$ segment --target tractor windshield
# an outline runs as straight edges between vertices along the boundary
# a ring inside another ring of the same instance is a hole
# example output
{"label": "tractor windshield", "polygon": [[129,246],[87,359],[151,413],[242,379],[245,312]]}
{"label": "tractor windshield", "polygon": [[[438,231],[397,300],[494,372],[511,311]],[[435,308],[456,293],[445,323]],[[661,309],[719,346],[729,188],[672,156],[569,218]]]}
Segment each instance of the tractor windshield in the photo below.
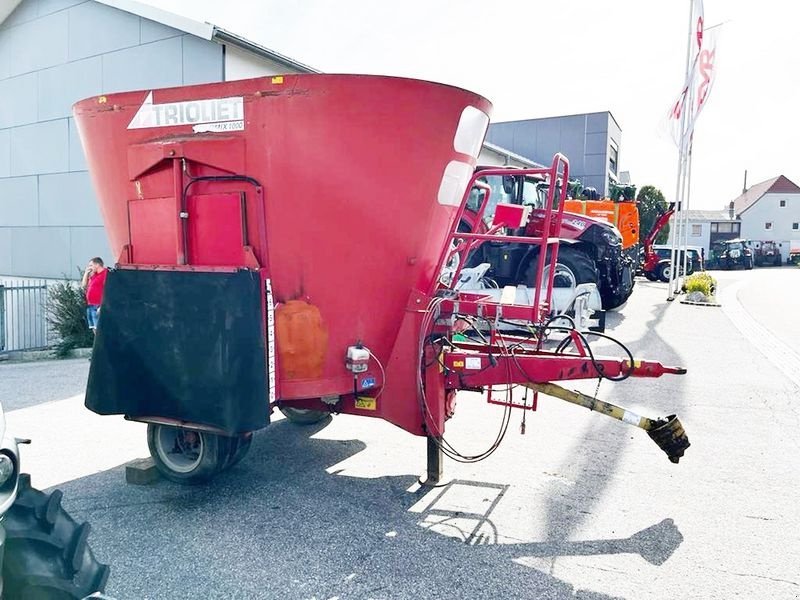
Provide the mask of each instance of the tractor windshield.
{"label": "tractor windshield", "polygon": [[[508,176],[492,175],[478,178],[479,181],[489,186],[491,191],[488,205],[484,213],[484,220],[491,223],[497,203],[508,203],[530,205],[536,208],[542,208],[546,195],[546,188],[533,179],[527,177],[522,183],[522,189],[520,195],[519,187],[521,176]],[[483,202],[485,193],[477,188],[472,188],[467,205],[467,209],[477,212]]]}

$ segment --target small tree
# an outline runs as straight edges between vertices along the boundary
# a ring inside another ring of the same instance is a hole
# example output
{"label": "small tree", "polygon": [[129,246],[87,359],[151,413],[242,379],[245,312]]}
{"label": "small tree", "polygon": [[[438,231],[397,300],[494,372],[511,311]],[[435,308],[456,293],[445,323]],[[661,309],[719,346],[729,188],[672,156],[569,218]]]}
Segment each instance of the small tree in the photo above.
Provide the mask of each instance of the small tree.
{"label": "small tree", "polygon": [[72,349],[77,348],[92,347],[94,340],[86,319],[86,304],[84,292],[76,283],[65,279],[48,287],[47,319],[57,337],[55,348],[57,355],[63,357]]}
{"label": "small tree", "polygon": [[[654,186],[648,185],[642,187],[637,196],[638,207],[640,220],[640,239],[642,239],[651,229],[660,215],[667,211],[668,205],[662,192]],[[666,224],[659,233],[655,239],[655,243],[664,243],[667,241],[669,232],[669,224]]]}

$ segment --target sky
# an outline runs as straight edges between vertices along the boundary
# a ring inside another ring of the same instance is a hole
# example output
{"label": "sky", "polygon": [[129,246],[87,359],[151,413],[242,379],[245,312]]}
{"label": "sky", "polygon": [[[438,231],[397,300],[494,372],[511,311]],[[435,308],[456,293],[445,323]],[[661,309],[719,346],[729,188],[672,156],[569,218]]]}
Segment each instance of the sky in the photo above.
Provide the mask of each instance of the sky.
{"label": "sky", "polygon": [[[664,117],[683,86],[690,0],[587,0],[482,2],[477,0],[405,0],[401,2],[355,0],[143,0],[160,8],[225,28],[319,70],[331,73],[360,73],[415,77],[455,85],[481,94],[494,103],[492,122],[610,110],[621,127],[620,170],[629,172],[636,185],[656,185],[670,201],[676,196],[677,148],[663,128]],[[695,129],[690,209],[722,209],[741,192],[746,169],[748,186],[781,174],[800,184],[800,119],[800,46],[795,40],[800,7],[785,1],[704,0],[706,28],[721,23],[716,56],[717,79]]]}

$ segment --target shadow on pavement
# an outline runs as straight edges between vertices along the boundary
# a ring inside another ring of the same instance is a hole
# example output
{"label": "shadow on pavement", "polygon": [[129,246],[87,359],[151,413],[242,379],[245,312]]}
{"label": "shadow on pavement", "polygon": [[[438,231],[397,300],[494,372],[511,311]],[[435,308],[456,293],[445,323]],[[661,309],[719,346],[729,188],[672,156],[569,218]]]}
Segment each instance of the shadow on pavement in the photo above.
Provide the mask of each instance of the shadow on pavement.
{"label": "shadow on pavement", "polygon": [[[567,544],[569,539],[604,501],[606,489],[615,478],[622,459],[629,452],[650,451],[645,446],[651,443],[644,432],[600,415],[592,414],[586,417],[587,434],[580,439],[567,454],[569,461],[562,464],[559,471],[575,483],[565,490],[564,486],[553,484],[546,505],[548,520],[548,541],[554,545]],[[623,332],[613,331],[613,327],[622,323],[624,315],[612,312],[606,315],[612,329],[608,333],[625,344],[636,359],[646,358],[658,360],[667,365],[680,365],[681,359],[668,342],[654,333],[654,329],[664,318],[668,305],[663,302],[650,306],[643,336],[638,339],[626,339]],[[642,398],[651,397],[660,380],[647,378],[639,379],[632,378],[620,383],[605,381],[601,382],[599,397],[628,408],[640,404]],[[678,380],[671,382],[670,412],[680,414],[684,405],[683,394],[675,393],[675,388],[684,384]],[[597,344],[603,348],[598,354],[626,358],[619,347]],[[639,408],[642,414],[653,418],[662,416],[655,408]],[[676,527],[670,520],[665,520],[655,527],[665,528]],[[668,460],[661,453],[652,460]],[[679,535],[669,538],[677,540]],[[628,443],[633,436],[634,442]],[[667,542],[669,548],[673,542]],[[657,560],[652,564],[661,564]]]}
{"label": "shadow on pavement", "polygon": [[[430,493],[423,488],[411,493],[417,476],[394,476],[366,479],[328,473],[330,468],[366,448],[362,441],[311,438],[321,427],[301,428],[280,420],[255,436],[250,454],[239,465],[205,486],[185,487],[163,481],[147,488],[126,485],[120,468],[64,484],[65,504],[79,519],[89,520],[94,528],[90,540],[99,559],[111,563],[112,571],[108,593],[120,600],[143,598],[442,598],[496,597],[607,600],[612,597],[578,589],[544,572],[514,562],[521,557],[636,553],[653,564],[663,564],[683,538],[669,518],[628,538],[574,542],[549,540],[541,543],[495,544],[490,534],[482,537],[479,532],[496,531],[490,515],[508,485],[455,480],[449,484],[487,488],[498,497],[482,515],[467,515],[478,521],[461,540],[427,531],[424,523],[431,515],[443,522],[463,517],[440,507],[448,489]],[[424,498],[427,503],[421,510],[409,511]]]}

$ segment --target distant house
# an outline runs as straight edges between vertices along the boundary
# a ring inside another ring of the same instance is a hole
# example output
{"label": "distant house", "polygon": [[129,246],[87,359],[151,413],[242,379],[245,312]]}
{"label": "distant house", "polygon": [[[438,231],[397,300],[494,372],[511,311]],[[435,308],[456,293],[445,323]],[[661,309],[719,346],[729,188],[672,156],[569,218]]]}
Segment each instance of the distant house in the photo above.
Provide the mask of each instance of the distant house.
{"label": "distant house", "polygon": [[741,237],[758,241],[775,241],[781,244],[781,252],[784,260],[788,259],[789,241],[800,239],[800,187],[783,175],[780,175],[750,187],[732,202],[733,210],[741,221]]}
{"label": "distant house", "polygon": [[[716,242],[740,237],[741,231],[741,221],[730,211],[688,210],[687,214],[689,226],[687,237],[687,245],[703,248],[706,258],[710,256],[710,248]],[[675,226],[672,219],[669,224],[671,228]]]}

